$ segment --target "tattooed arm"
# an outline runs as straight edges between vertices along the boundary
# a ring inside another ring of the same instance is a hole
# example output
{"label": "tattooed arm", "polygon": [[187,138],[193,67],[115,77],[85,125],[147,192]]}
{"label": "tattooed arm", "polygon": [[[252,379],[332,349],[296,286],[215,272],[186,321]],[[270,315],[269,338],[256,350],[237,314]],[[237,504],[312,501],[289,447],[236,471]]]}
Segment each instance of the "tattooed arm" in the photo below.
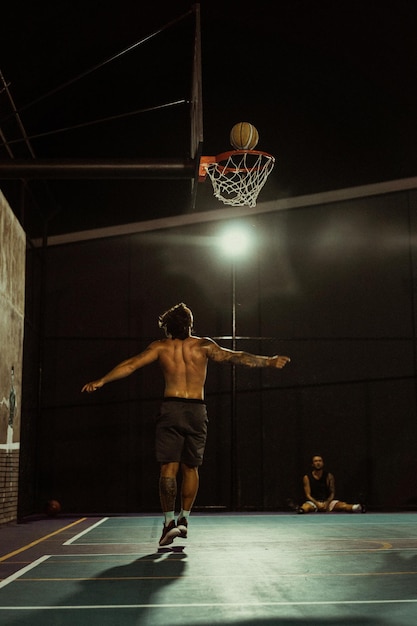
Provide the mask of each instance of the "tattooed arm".
{"label": "tattooed arm", "polygon": [[290,361],[290,357],[276,355],[271,357],[259,355],[255,355],[244,351],[236,351],[224,348],[220,346],[215,342],[208,338],[202,339],[201,348],[206,352],[208,359],[218,362],[229,362],[236,365],[241,365],[254,368],[263,368],[267,367],[278,368],[282,368]]}

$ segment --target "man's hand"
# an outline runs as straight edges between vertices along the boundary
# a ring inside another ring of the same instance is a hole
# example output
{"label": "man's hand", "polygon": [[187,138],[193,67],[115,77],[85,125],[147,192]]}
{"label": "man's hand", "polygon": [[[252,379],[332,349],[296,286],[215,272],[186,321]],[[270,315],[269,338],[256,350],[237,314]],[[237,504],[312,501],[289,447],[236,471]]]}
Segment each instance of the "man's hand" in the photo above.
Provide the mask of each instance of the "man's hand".
{"label": "man's hand", "polygon": [[271,361],[274,361],[272,365],[272,367],[278,368],[282,368],[291,360],[289,357],[276,355],[277,356],[271,357]]}
{"label": "man's hand", "polygon": [[81,392],[85,391],[89,393],[93,392],[102,387],[104,383],[101,379],[98,380],[90,382],[83,386]]}

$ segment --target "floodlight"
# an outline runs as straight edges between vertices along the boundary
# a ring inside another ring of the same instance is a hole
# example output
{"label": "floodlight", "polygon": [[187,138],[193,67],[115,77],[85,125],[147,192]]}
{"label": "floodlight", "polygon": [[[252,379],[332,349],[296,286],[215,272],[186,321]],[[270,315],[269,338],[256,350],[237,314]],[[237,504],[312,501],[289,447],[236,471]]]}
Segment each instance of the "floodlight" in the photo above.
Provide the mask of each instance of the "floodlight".
{"label": "floodlight", "polygon": [[225,230],[220,237],[220,246],[226,256],[233,257],[243,256],[250,248],[251,242],[251,238],[249,232],[241,226],[233,225]]}

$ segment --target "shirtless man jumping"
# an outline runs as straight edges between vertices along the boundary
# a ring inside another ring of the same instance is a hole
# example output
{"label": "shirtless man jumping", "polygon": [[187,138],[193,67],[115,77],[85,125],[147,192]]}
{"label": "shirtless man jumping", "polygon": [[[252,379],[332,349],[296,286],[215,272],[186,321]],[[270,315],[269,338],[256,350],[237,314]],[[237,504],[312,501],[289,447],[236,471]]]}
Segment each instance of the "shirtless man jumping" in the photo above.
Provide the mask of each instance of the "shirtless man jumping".
{"label": "shirtless man jumping", "polygon": [[[187,537],[188,518],[198,491],[199,481],[198,467],[202,464],[207,434],[207,415],[204,393],[208,360],[252,367],[262,367],[283,368],[290,359],[286,356],[260,356],[241,351],[235,351],[221,347],[210,338],[202,338],[192,335],[193,319],[192,312],[183,302],[171,308],[159,317],[159,327],[164,329],[167,338],[152,342],[143,352],[122,362],[104,376],[83,386],[82,391],[93,392],[110,382],[129,376],[135,371],[158,360],[165,380],[164,396],[156,426],[156,457],[160,465],[159,491],[162,510],[165,518],[162,535],[159,542],[160,547],[171,544],[176,536]],[[175,505],[177,493],[177,477],[180,466],[182,471],[181,510],[176,525],[175,518]]]}

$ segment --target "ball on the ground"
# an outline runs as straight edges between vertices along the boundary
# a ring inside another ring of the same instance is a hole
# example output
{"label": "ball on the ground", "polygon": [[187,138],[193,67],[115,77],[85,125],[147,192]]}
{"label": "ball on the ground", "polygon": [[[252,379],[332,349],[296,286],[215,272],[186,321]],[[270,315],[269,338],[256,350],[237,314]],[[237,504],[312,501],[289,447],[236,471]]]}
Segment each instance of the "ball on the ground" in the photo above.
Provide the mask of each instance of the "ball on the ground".
{"label": "ball on the ground", "polygon": [[59,501],[52,499],[47,502],[46,506],[45,511],[47,515],[52,517],[58,515],[61,511],[61,505]]}
{"label": "ball on the ground", "polygon": [[259,140],[259,135],[257,130],[255,126],[248,122],[240,122],[233,126],[230,132],[230,142],[233,147],[237,150],[253,150],[256,146]]}

